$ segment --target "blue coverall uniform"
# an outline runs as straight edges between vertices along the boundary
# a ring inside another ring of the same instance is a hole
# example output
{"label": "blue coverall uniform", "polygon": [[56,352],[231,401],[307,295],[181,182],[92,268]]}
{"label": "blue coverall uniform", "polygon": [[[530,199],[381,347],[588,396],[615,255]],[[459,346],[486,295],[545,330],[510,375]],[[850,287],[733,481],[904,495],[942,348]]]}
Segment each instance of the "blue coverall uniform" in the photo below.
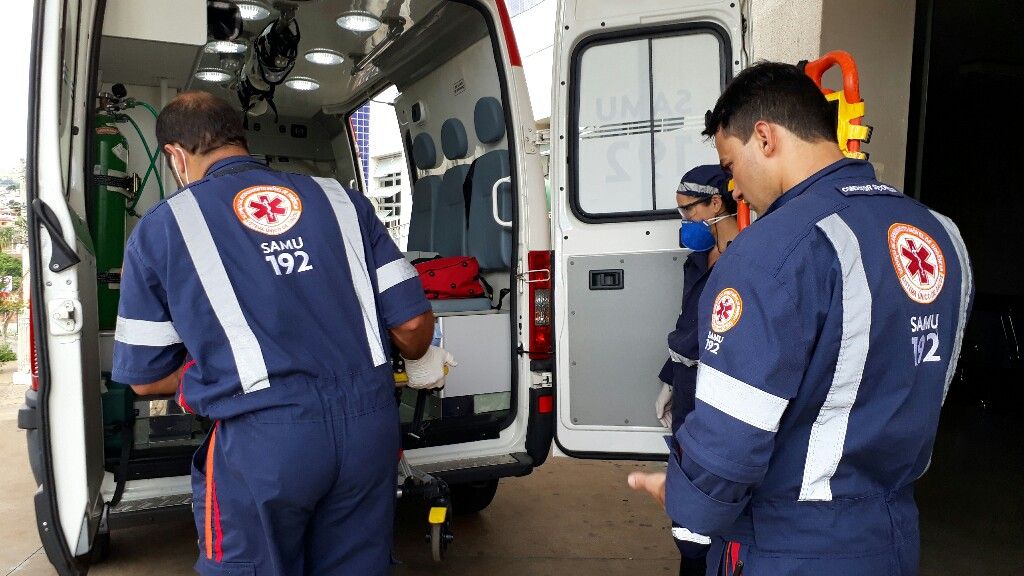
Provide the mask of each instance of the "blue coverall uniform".
{"label": "blue coverall uniform", "polygon": [[[694,409],[699,352],[698,321],[700,299],[710,273],[708,252],[692,252],[686,259],[683,269],[683,291],[680,314],[673,330],[667,337],[670,356],[659,373],[659,380],[672,386],[671,422],[673,435],[679,429],[688,414]],[[673,521],[672,535],[685,563],[704,558],[707,552],[709,539],[704,535],[693,533]],[[687,568],[691,573],[701,570],[698,563],[696,568]]]}
{"label": "blue coverall uniform", "polygon": [[954,223],[877,180],[868,162],[845,159],[828,166],[785,193],[733,242],[712,271],[700,302],[699,332],[703,341],[697,378],[695,407],[671,440],[665,507],[674,520],[691,531],[715,537],[708,559],[708,575],[779,576],[914,575],[918,568],[919,532],[913,485],[929,465],[941,407],[954,372],[974,293],[968,254]]}
{"label": "blue coverall uniform", "polygon": [[153,382],[177,369],[190,356],[177,399],[185,409],[214,420],[216,426],[193,458],[194,513],[199,535],[198,572],[205,575],[278,574],[385,574],[389,572],[399,431],[387,331],[430,309],[414,269],[404,259],[366,199],[329,179],[273,171],[247,157],[238,155],[215,163],[203,178],[153,207],[135,228],[126,246],[112,375],[115,381],[133,384]]}

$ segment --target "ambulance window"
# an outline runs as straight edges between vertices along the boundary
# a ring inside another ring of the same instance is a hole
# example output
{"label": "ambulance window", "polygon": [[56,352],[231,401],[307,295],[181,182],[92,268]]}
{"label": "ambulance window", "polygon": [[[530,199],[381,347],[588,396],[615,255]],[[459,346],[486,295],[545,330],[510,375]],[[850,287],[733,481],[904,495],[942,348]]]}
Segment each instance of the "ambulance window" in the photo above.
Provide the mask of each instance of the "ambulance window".
{"label": "ambulance window", "polygon": [[405,250],[408,239],[408,210],[402,209],[404,203],[411,203],[411,197],[407,165],[399,122],[393,104],[400,94],[396,86],[390,86],[372,98],[348,117],[355,140],[362,188],[376,208],[376,213],[401,249]]}
{"label": "ambulance window", "polygon": [[577,50],[574,61],[576,78],[574,117],[570,119],[575,155],[573,210],[582,219],[643,219],[675,214],[675,188],[682,174],[698,164],[717,163],[717,156],[712,143],[701,136],[705,111],[712,108],[725,83],[728,45],[722,32],[709,26],[672,33],[592,41]]}

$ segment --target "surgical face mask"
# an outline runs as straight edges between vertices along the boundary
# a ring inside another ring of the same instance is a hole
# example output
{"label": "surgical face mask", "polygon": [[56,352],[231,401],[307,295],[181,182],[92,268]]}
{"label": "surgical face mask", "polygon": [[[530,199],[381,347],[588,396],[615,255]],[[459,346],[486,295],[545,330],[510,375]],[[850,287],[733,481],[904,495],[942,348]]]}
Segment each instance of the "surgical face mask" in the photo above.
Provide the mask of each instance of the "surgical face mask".
{"label": "surgical face mask", "polygon": [[681,225],[679,243],[680,247],[692,250],[696,252],[705,252],[711,250],[715,245],[715,238],[711,231],[710,226],[716,223],[732,216],[733,215],[723,215],[703,221],[684,221]]}
{"label": "surgical face mask", "polygon": [[180,188],[183,188],[187,186],[191,183],[187,168],[187,161],[185,153],[183,149],[179,147],[173,148],[173,149],[181,152],[182,165],[185,172],[185,177],[183,180],[173,160],[173,154],[170,162],[173,173],[174,171],[175,178]]}

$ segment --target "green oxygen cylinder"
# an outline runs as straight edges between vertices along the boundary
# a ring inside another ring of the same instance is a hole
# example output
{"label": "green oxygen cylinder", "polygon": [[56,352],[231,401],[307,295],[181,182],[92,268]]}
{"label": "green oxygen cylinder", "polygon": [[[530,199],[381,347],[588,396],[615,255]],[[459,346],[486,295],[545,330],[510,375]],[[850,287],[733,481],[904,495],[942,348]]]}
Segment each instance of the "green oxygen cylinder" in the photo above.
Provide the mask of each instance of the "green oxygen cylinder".
{"label": "green oxygen cylinder", "polygon": [[95,117],[95,131],[96,163],[93,173],[94,200],[89,221],[95,248],[98,290],[98,313],[100,330],[115,330],[119,298],[119,286],[125,246],[127,207],[129,191],[120,180],[128,177],[128,147],[127,140],[118,128],[115,117],[104,113],[97,113]]}

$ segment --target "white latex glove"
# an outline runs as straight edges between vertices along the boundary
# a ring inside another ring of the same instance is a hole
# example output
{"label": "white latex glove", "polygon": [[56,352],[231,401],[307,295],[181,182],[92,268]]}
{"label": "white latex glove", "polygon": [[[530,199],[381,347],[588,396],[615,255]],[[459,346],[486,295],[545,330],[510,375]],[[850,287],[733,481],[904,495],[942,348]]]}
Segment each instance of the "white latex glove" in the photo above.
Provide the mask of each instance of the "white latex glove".
{"label": "white latex glove", "polygon": [[657,397],[655,404],[655,412],[658,419],[666,428],[671,428],[672,422],[672,401],[673,387],[663,383],[662,388]]}
{"label": "white latex glove", "polygon": [[412,360],[405,358],[405,368],[408,379],[407,386],[414,389],[431,389],[443,387],[447,368],[457,366],[456,362],[451,354],[443,349],[435,346],[431,346],[421,359]]}

